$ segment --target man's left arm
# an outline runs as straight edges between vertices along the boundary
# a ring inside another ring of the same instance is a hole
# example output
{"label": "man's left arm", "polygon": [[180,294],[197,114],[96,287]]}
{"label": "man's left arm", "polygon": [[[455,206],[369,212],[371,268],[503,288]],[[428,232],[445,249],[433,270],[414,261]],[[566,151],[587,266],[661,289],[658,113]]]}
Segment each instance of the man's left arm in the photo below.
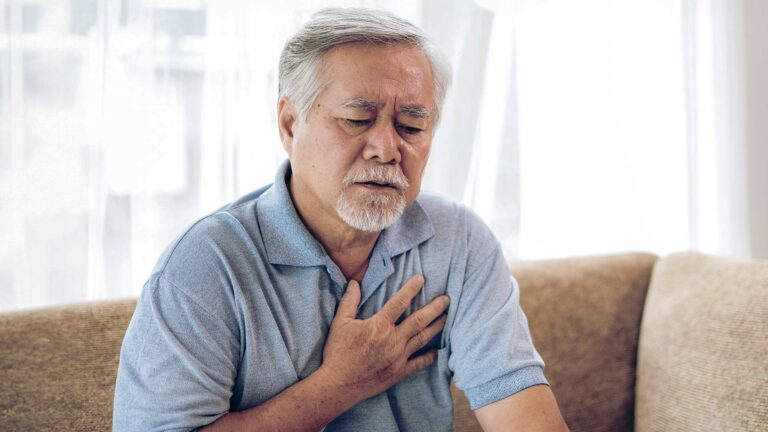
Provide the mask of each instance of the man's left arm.
{"label": "man's left arm", "polygon": [[473,212],[466,211],[466,264],[461,291],[452,295],[453,320],[448,319],[450,356],[448,362],[457,387],[464,392],[484,431],[562,431],[567,430],[553,394],[543,373],[544,362],[533,345],[526,317],[519,304],[520,291],[517,282],[511,275],[500,245],[488,228]]}
{"label": "man's left arm", "polygon": [[545,385],[535,385],[505,398],[475,410],[474,412],[480,424],[485,432],[508,431],[547,432],[558,432],[569,431],[560,412],[554,396],[549,387]]}

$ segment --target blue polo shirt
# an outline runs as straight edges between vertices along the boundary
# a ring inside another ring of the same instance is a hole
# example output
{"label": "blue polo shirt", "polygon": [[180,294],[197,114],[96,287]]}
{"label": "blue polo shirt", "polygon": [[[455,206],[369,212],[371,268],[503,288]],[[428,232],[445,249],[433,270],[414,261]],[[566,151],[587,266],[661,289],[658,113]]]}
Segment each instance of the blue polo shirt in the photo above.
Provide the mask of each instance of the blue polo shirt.
{"label": "blue polo shirt", "polygon": [[[145,285],[122,345],[115,392],[113,426],[115,431],[191,430],[211,423],[229,411],[239,411],[262,404],[320,367],[327,333],[348,280],[297,216],[286,183],[291,168],[287,160],[277,172],[275,183],[254,192],[199,220],[168,247]],[[368,269],[361,283],[362,295],[358,318],[367,318],[377,312],[412,275],[423,274],[426,282],[404,316],[428,304],[434,298],[445,293],[452,298],[444,330],[427,345],[439,349],[437,361],[427,369],[410,376],[383,393],[362,401],[329,424],[325,431],[452,431],[451,377],[466,394],[473,410],[537,384],[546,384],[543,361],[532,344],[525,316],[519,305],[519,288],[511,276],[499,245],[487,227],[467,208],[423,192],[393,225],[382,232],[372,252]]]}

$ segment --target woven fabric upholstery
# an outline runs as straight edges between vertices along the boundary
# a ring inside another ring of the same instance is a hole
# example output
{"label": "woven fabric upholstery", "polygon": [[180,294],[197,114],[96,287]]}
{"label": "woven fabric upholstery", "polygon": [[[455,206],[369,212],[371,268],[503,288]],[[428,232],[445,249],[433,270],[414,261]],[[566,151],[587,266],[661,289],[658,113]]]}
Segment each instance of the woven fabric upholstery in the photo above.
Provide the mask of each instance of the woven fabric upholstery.
{"label": "woven fabric upholstery", "polygon": [[545,374],[550,382],[564,418],[572,431],[607,432],[631,431],[633,426],[634,391],[637,343],[645,296],[656,257],[648,254],[634,253],[599,257],[575,258],[512,264],[512,271],[521,286],[521,304],[528,317],[534,343],[546,363]]}
{"label": "woven fabric upholstery", "polygon": [[[647,254],[624,255],[516,263],[511,267],[521,286],[521,302],[529,320],[534,342],[547,363],[546,373],[566,420],[573,431],[616,431],[631,430],[636,342],[644,296],[655,257]],[[114,382],[121,342],[136,301],[121,301],[0,315],[0,430],[110,430]],[[455,389],[455,431],[480,431],[479,426],[460,391]]]}
{"label": "woven fabric upholstery", "polygon": [[473,412],[469,406],[469,402],[463,392],[452,383],[451,390],[454,407],[454,423],[453,428],[454,432],[482,432],[482,429]]}
{"label": "woven fabric upholstery", "polygon": [[691,254],[674,254],[660,261],[654,271],[642,324],[638,367],[636,428],[637,432],[674,431],[720,432],[768,431],[768,261],[751,261],[720,258]]}
{"label": "woven fabric upholstery", "polygon": [[0,315],[0,431],[39,431],[52,430],[83,431],[109,431],[111,427],[113,392],[121,342],[135,306],[135,300],[126,300],[12,313]]}

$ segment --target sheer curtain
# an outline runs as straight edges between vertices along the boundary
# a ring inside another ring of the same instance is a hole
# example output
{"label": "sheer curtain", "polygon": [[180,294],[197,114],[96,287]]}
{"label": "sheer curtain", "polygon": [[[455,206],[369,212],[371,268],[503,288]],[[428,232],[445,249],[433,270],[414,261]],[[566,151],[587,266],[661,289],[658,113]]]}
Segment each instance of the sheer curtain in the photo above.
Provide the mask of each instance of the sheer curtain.
{"label": "sheer curtain", "polygon": [[[456,53],[455,47],[470,39],[477,43],[459,50],[462,54],[478,48],[477,65],[463,66],[465,76],[483,68],[485,40],[472,35],[485,32],[492,13],[467,0],[447,2],[430,0],[287,1],[107,0],[5,0],[0,3],[0,225],[0,310],[137,295],[163,248],[190,223],[235,198],[272,181],[276,165],[285,158],[275,126],[278,56],[283,43],[314,11],[327,6],[362,6],[391,10],[432,32],[456,63],[467,56]],[[462,186],[442,180],[456,174],[465,181],[468,162],[458,159],[447,170],[431,169],[427,182],[444,191]],[[434,146],[437,159],[472,146],[468,140]],[[467,95],[480,78],[455,87]],[[452,109],[460,118],[463,107]],[[486,19],[470,23],[472,16]],[[474,119],[462,123],[472,128]]]}
{"label": "sheer curtain", "polygon": [[[503,197],[493,196],[493,211],[484,211],[483,200],[470,200],[499,233],[497,221],[507,218],[510,235],[500,235],[511,257],[538,258],[642,250],[662,254],[689,249],[706,253],[768,259],[768,99],[768,4],[759,0],[579,0],[519,0],[512,6],[496,6],[496,17],[514,16],[501,27],[514,29],[514,67],[496,59],[497,71],[510,71],[507,85],[496,79],[483,82],[497,92],[485,97],[510,97],[483,107],[482,113],[491,125],[500,108],[514,113],[506,118],[505,138],[476,139],[473,145],[489,149],[501,142],[499,150],[486,150],[473,167],[501,184],[505,171],[510,177],[501,188],[517,190],[507,197],[518,202],[508,208],[498,205]],[[495,64],[492,50],[486,65]]]}
{"label": "sheer curtain", "polygon": [[429,0],[333,1],[73,0],[0,0],[0,310],[137,295],[162,249],[191,222],[239,196],[272,180],[275,167],[284,157],[275,126],[278,57],[283,41],[315,11],[326,6],[362,6],[388,9],[423,27],[441,45],[454,67],[454,80],[435,141],[423,186],[467,204],[490,224],[510,258],[539,258],[635,249],[660,253],[692,248],[714,253],[750,256],[768,256],[766,240],[766,131],[760,121],[766,96],[765,9],[757,0],[583,0],[516,1]]}
{"label": "sheer curtain", "polygon": [[688,144],[690,161],[691,247],[708,252],[745,257],[768,258],[768,121],[768,3],[760,0],[687,0],[683,2],[687,89]]}
{"label": "sheer curtain", "polygon": [[521,255],[540,258],[614,252],[628,249],[649,251],[662,254],[689,248],[688,224],[686,132],[680,1],[586,0],[577,2],[555,1],[546,2],[520,1],[517,15],[517,89],[521,174]]}

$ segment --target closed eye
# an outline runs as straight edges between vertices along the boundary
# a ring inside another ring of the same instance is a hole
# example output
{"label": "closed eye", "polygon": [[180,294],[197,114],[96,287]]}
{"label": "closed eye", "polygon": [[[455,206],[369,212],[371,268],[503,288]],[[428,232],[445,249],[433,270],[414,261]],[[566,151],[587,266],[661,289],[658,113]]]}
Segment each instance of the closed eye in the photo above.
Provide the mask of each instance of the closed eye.
{"label": "closed eye", "polygon": [[414,135],[419,133],[423,131],[424,130],[420,128],[403,125],[399,125],[398,128],[406,134],[410,135]]}
{"label": "closed eye", "polygon": [[364,127],[369,125],[372,123],[372,119],[364,119],[360,120],[354,119],[345,119],[345,122],[349,125],[353,127]]}

